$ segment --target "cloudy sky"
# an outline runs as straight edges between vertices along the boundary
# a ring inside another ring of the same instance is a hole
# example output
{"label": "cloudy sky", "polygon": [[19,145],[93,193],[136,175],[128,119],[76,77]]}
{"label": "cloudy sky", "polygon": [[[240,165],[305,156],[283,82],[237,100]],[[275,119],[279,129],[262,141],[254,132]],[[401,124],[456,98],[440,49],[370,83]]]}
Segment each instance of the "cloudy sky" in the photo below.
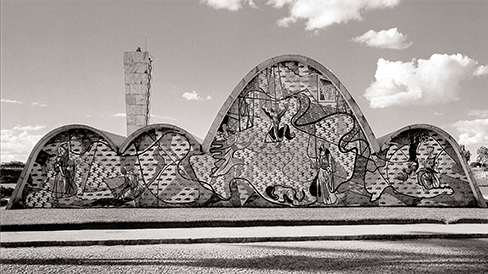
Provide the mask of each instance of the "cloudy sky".
{"label": "cloudy sky", "polygon": [[173,123],[203,139],[224,101],[241,79],[256,65],[274,56],[285,54],[301,54],[314,59],[330,69],[348,89],[361,108],[377,138],[410,124],[427,123],[441,127],[476,155],[476,148],[488,145],[488,0],[445,0],[225,0],[79,1],[71,0],[39,1],[1,1],[1,161],[26,160],[33,146],[47,132],[67,124],[84,124],[125,136],[125,114],[123,52],[146,48],[154,58],[151,107],[151,123]]}

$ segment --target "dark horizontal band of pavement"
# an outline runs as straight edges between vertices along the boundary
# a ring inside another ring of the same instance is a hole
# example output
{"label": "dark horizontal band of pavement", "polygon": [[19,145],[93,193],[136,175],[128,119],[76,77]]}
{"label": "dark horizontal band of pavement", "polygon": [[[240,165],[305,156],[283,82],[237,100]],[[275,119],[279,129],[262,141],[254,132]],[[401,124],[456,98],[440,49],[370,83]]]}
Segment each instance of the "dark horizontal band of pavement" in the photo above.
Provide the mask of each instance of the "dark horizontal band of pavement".
{"label": "dark horizontal band of pavement", "polygon": [[1,244],[1,248],[39,247],[72,246],[84,246],[103,245],[107,246],[120,245],[144,245],[167,244],[187,244],[210,243],[241,243],[299,241],[330,241],[375,240],[406,240],[429,239],[461,239],[488,238],[488,234],[482,233],[433,233],[431,234],[387,234],[365,235],[337,235],[303,236],[267,237],[225,237],[203,238],[179,238],[157,239],[136,239],[114,240],[90,240],[68,241],[36,241],[6,242]]}
{"label": "dark horizontal band of pavement", "polygon": [[118,229],[141,229],[164,228],[188,228],[211,227],[249,227],[272,226],[304,226],[327,225],[372,225],[395,224],[468,224],[473,223],[488,224],[488,219],[484,218],[477,219],[475,218],[465,218],[449,221],[428,218],[424,219],[368,219],[346,220],[214,220],[192,221],[146,222],[132,221],[134,222],[94,222],[72,223],[54,223],[32,224],[9,224],[0,226],[0,231],[6,232],[23,231],[45,231],[68,230],[77,230]]}

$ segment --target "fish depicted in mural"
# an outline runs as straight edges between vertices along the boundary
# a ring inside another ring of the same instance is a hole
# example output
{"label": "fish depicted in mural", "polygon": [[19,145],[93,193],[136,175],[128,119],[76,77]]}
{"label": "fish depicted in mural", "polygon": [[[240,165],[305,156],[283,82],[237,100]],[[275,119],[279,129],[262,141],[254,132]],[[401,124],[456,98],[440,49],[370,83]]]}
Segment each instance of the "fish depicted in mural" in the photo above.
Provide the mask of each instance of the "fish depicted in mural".
{"label": "fish depicted in mural", "polygon": [[167,124],[156,124],[143,127],[126,138],[81,125],[64,126],[49,133],[35,146],[8,207],[190,207],[213,206],[249,207],[310,207],[357,206],[484,206],[479,189],[471,175],[458,144],[445,131],[430,125],[418,125],[408,126],[377,140],[358,106],[345,87],[329,70],[310,58],[297,55],[283,55],[263,62],[250,72],[233,91],[217,116],[203,142],[179,127]]}

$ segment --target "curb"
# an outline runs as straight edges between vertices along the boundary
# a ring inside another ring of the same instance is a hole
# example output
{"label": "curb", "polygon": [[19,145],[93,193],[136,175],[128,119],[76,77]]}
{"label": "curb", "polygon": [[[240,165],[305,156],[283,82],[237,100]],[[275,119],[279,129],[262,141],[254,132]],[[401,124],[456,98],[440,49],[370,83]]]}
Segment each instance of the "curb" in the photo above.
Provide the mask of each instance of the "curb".
{"label": "curb", "polygon": [[346,241],[369,240],[385,240],[389,241],[398,240],[438,239],[461,239],[488,238],[488,234],[484,233],[441,233],[437,234],[399,234],[377,235],[341,235],[319,236],[301,236],[279,237],[234,237],[228,238],[224,237],[208,238],[184,238],[162,239],[140,239],[118,240],[92,240],[70,241],[39,241],[9,242],[1,243],[1,248],[41,247],[51,247],[84,246],[103,245],[107,246],[120,245],[146,245],[169,244],[194,244],[217,243],[242,243],[273,242],[312,241]]}
{"label": "curb", "polygon": [[318,226],[341,225],[379,225],[396,224],[400,225],[413,224],[488,224],[488,219],[460,219],[453,221],[434,219],[364,219],[362,220],[247,220],[231,221],[227,220],[215,221],[181,221],[161,222],[95,222],[73,223],[28,224],[18,224],[0,225],[0,231],[7,232],[36,231],[78,230],[96,230],[109,229],[113,230],[120,229],[142,229],[165,228],[192,228],[215,227],[240,227],[283,226]]}

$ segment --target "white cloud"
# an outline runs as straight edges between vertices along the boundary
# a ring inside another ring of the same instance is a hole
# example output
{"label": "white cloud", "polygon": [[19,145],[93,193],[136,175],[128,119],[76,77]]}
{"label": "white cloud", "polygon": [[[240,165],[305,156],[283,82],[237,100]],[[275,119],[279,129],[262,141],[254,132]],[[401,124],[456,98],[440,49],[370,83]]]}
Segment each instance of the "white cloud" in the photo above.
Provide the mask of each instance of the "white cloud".
{"label": "white cloud", "polygon": [[30,125],[26,126],[22,126],[18,125],[14,127],[13,130],[22,131],[37,131],[46,127],[45,125],[40,125],[32,126]]}
{"label": "white cloud", "polygon": [[149,117],[153,118],[158,118],[155,120],[166,120],[175,121],[178,119],[171,117],[163,116],[155,114],[151,114],[152,115]]}
{"label": "white cloud", "polygon": [[346,23],[351,20],[362,20],[361,14],[369,10],[389,8],[393,8],[399,4],[401,0],[345,0],[341,1],[333,0],[270,0],[266,3],[276,8],[282,8],[287,5],[289,9],[289,16],[283,18],[278,21],[278,25],[282,27],[286,27],[290,24],[302,19],[307,20],[306,25],[306,30],[315,30],[322,29],[334,24]]}
{"label": "white cloud", "polygon": [[45,128],[45,126],[19,126],[19,125],[11,129],[1,130],[1,147],[0,145],[1,153],[1,162],[14,161],[26,161],[31,151],[35,145],[43,136],[43,134],[34,134],[30,132],[34,131],[38,131]]}
{"label": "white cloud", "polygon": [[458,54],[449,55],[445,54],[434,54],[428,59],[415,59],[410,62],[390,61],[380,58],[377,63],[377,69],[375,75],[375,81],[366,89],[365,96],[370,102],[371,108],[382,108],[390,106],[421,105],[432,105],[451,102],[459,100],[458,94],[460,89],[460,83],[474,75],[477,61],[470,59],[469,57]]}
{"label": "white cloud", "polygon": [[459,121],[451,125],[460,133],[458,140],[460,144],[469,145],[486,145],[488,142],[488,118],[483,119],[467,120]]}
{"label": "white cloud", "polygon": [[204,100],[210,100],[212,99],[211,96],[207,95],[207,97],[205,98],[202,97],[195,92],[197,91],[193,91],[191,92],[187,92],[183,93],[182,97],[188,100],[195,100],[199,101]]}
{"label": "white cloud", "polygon": [[475,116],[481,118],[488,118],[488,110],[470,110],[468,114],[468,116]]}
{"label": "white cloud", "polygon": [[32,106],[47,107],[47,105],[46,104],[42,104],[38,102],[34,102],[33,101]]}
{"label": "white cloud", "polygon": [[[156,120],[177,120],[176,118],[168,117],[155,114],[150,114],[150,117],[151,119],[156,118]],[[126,113],[117,113],[110,115],[110,117],[125,118],[127,116]]]}
{"label": "white cloud", "polygon": [[[401,0],[309,0],[268,0],[266,4],[278,9],[281,9],[287,6],[289,11],[289,16],[278,20],[277,24],[282,27],[286,27],[300,20],[306,20],[306,30],[315,31],[322,29],[334,24],[346,23],[351,20],[362,20],[361,14],[369,10],[389,8],[393,8],[399,4]],[[253,0],[201,0],[200,2],[215,9],[226,9],[232,11],[237,11],[242,8],[244,3],[246,3],[253,8],[257,8]]]}
{"label": "white cloud", "polygon": [[356,37],[352,39],[352,41],[367,45],[371,47],[386,49],[395,49],[399,50],[408,48],[414,43],[407,40],[407,35],[401,34],[403,33],[398,32],[397,28],[392,28],[388,30],[382,30],[378,32],[374,31],[375,30],[370,30],[362,35]]}
{"label": "white cloud", "polygon": [[13,100],[5,99],[1,99],[1,102],[4,103],[9,103],[18,104],[22,104],[22,103],[21,101]]}
{"label": "white cloud", "polygon": [[266,3],[269,5],[271,5],[275,8],[280,9],[278,8],[283,8],[286,4],[290,4],[295,0],[270,0]]}
{"label": "white cloud", "polygon": [[484,66],[481,66],[477,67],[474,73],[475,77],[476,76],[488,75],[488,65]]}
{"label": "white cloud", "polygon": [[201,2],[215,9],[226,9],[232,11],[236,11],[242,8],[242,4],[247,2],[251,7],[256,8],[256,6],[253,1],[254,0],[201,0]]}

